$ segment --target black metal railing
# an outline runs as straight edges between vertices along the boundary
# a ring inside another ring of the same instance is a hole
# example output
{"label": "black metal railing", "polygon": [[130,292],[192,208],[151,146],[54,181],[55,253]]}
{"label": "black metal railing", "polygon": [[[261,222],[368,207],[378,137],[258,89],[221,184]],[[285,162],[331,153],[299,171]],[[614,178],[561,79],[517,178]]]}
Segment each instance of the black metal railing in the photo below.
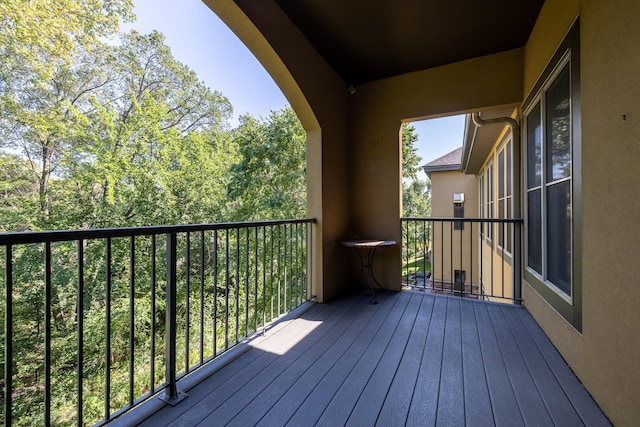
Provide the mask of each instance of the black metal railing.
{"label": "black metal railing", "polygon": [[156,394],[173,403],[180,399],[179,380],[232,347],[274,319],[310,299],[312,230],[313,219],[300,220],[89,230],[14,233],[0,234],[0,286],[5,293],[0,308],[4,319],[2,361],[3,402],[0,417],[5,425],[104,424]]}
{"label": "black metal railing", "polygon": [[503,302],[519,303],[521,299],[521,236],[522,219],[438,218],[402,218],[402,240],[403,286],[435,292]]}

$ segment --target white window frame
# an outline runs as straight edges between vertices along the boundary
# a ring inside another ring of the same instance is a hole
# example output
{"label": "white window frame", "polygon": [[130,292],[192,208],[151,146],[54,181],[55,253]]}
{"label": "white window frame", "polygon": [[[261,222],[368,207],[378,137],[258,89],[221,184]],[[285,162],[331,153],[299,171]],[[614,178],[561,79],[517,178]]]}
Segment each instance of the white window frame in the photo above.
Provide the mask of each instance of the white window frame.
{"label": "white window frame", "polygon": [[[501,219],[507,219],[512,216],[513,208],[513,184],[512,180],[513,160],[513,141],[512,134],[509,132],[503,139],[503,141],[496,152],[496,161],[498,164],[498,169],[496,177],[498,192],[497,202],[498,210],[497,217]],[[499,224],[500,228],[497,241],[497,247],[506,254],[511,255],[513,242],[512,243],[513,234],[511,231],[513,224]],[[502,164],[503,170],[503,175],[502,190],[500,186],[499,174],[500,170],[500,155],[504,153]],[[506,249],[501,243],[500,235],[503,230],[505,235],[501,238],[506,242]],[[500,207],[503,206],[503,214],[500,216]],[[502,197],[500,197],[500,191],[502,191]]]}

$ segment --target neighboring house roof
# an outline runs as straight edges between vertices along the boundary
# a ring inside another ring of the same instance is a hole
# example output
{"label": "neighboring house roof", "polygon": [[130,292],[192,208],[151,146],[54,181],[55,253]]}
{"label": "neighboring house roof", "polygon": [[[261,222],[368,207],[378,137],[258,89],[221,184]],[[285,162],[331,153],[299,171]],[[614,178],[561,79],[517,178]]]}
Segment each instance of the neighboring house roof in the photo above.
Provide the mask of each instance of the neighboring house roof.
{"label": "neighboring house roof", "polygon": [[431,178],[431,172],[454,171],[461,171],[461,159],[463,147],[460,147],[422,166],[428,177]]}
{"label": "neighboring house roof", "polygon": [[[477,127],[471,119],[471,115],[467,114],[466,118],[461,165],[461,170],[466,174],[474,174],[478,173],[487,157],[506,125],[506,123],[486,125],[482,127]],[[486,110],[481,113],[480,117],[485,120],[506,117],[513,117],[515,107],[511,105]]]}

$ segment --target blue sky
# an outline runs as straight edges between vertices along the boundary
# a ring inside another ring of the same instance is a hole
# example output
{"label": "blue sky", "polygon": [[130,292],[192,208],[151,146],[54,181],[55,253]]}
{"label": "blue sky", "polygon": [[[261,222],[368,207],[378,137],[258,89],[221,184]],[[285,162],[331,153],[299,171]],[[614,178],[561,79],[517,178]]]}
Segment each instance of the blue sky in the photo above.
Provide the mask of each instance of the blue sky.
{"label": "blue sky", "polygon": [[[261,65],[243,44],[209,8],[199,0],[134,0],[137,19],[131,26],[127,25],[124,29],[132,27],[143,33],[148,33],[155,29],[164,34],[175,58],[189,67],[212,89],[220,92],[229,99],[234,109],[234,120],[231,125],[236,125],[238,116],[248,113],[255,117],[267,117],[272,110],[278,110],[288,105],[288,101]],[[464,117],[458,116],[414,123],[419,135],[418,154],[425,163],[443,155],[462,145]]]}

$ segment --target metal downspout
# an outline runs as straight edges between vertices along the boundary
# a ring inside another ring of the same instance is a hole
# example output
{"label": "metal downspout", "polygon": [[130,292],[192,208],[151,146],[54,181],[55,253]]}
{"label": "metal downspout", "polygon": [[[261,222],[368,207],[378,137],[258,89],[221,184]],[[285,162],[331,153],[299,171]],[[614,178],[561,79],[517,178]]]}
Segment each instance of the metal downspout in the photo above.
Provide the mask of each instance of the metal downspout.
{"label": "metal downspout", "polygon": [[[512,132],[512,169],[511,173],[512,185],[512,216],[515,218],[521,218],[521,159],[520,126],[517,120],[510,117],[503,117],[488,119],[481,119],[479,111],[472,114],[473,123],[479,128],[487,125],[496,124],[505,124],[509,126]],[[523,251],[521,234],[522,230],[522,226],[514,226],[513,241],[514,254],[513,259],[513,296],[515,301],[521,302],[522,274],[522,257]],[[518,248],[518,255],[515,254],[515,248]]]}

